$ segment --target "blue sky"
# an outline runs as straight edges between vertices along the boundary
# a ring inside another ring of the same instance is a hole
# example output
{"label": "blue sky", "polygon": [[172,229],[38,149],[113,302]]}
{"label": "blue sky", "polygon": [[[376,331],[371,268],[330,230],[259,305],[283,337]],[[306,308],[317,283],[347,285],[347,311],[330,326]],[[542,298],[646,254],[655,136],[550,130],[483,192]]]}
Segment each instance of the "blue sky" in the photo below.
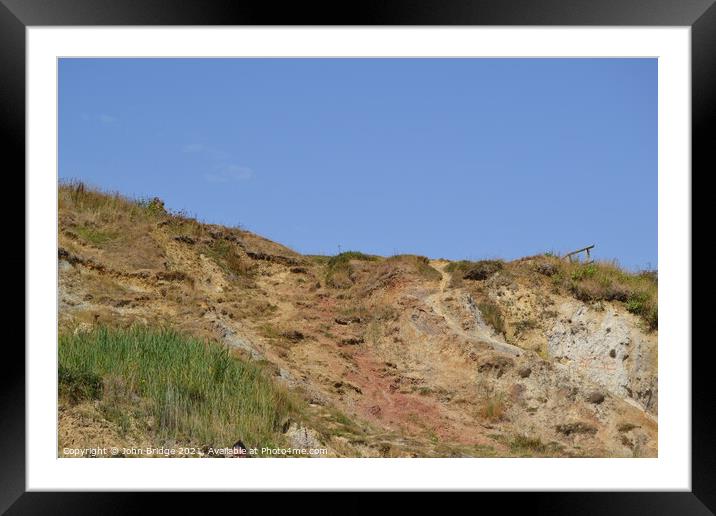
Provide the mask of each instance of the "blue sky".
{"label": "blue sky", "polygon": [[183,210],[205,221],[243,227],[305,253],[335,254],[339,248],[383,255],[410,253],[454,259],[515,258],[550,250],[565,252],[595,242],[595,257],[615,259],[631,269],[657,265],[657,61],[653,59],[62,59],[59,66],[59,175],[132,196],[159,196],[170,209]]}

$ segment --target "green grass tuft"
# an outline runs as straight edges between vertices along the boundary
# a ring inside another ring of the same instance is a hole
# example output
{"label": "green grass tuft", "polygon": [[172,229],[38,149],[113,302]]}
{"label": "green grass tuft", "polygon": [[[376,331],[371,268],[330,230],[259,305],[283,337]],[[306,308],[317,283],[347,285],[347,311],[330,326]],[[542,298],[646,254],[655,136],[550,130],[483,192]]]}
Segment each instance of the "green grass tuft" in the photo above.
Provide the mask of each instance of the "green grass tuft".
{"label": "green grass tuft", "polygon": [[461,278],[472,280],[484,280],[504,268],[504,260],[490,260],[470,261],[462,260],[449,263],[444,270],[454,274],[459,274]]}
{"label": "green grass tuft", "polygon": [[93,400],[101,398],[103,391],[103,387],[102,378],[93,372],[89,371],[75,370],[69,369],[60,364],[58,371],[59,390],[60,396],[68,398],[73,404],[83,400]]}
{"label": "green grass tuft", "polygon": [[533,437],[519,434],[512,437],[508,443],[513,454],[524,457],[551,455],[552,452],[556,451],[553,446],[543,443],[539,437]]}
{"label": "green grass tuft", "polygon": [[629,312],[642,317],[642,318],[650,329],[657,329],[658,325],[658,307],[657,300],[646,292],[635,292],[626,300],[626,308]]}
{"label": "green grass tuft", "polygon": [[352,260],[371,261],[376,261],[378,257],[366,254],[356,251],[347,251],[331,257],[326,262],[326,270],[325,279],[326,285],[336,288],[348,288],[353,284],[351,277],[353,269],[350,263]]}
{"label": "green grass tuft", "polygon": [[478,303],[478,307],[485,323],[493,327],[498,334],[505,335],[505,325],[503,316],[499,305],[489,300],[487,300],[482,302]]}
{"label": "green grass tuft", "polygon": [[228,274],[233,277],[247,277],[251,275],[252,271],[251,263],[244,262],[236,252],[232,244],[224,240],[213,240],[210,245],[205,247],[206,253],[210,257]]}
{"label": "green grass tuft", "polygon": [[75,230],[80,237],[85,241],[97,247],[100,247],[110,242],[115,239],[117,235],[113,233],[86,226],[76,227]]}
{"label": "green grass tuft", "polygon": [[377,260],[377,257],[370,255],[368,255],[358,251],[347,251],[334,256],[329,258],[327,263],[329,267],[336,267],[342,264],[348,263],[352,260],[373,261]]}

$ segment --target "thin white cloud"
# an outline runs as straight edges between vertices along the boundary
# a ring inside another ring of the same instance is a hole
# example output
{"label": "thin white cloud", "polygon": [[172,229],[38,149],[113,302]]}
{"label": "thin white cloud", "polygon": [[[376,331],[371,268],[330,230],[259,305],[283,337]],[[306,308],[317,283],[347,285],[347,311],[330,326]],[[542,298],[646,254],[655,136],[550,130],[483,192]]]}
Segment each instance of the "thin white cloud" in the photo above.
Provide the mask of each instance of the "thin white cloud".
{"label": "thin white cloud", "polygon": [[186,145],[182,149],[184,153],[193,153],[205,156],[212,164],[212,170],[208,172],[204,173],[205,180],[212,183],[227,183],[248,180],[255,174],[251,168],[234,163],[229,153],[216,148],[199,143],[191,143]]}

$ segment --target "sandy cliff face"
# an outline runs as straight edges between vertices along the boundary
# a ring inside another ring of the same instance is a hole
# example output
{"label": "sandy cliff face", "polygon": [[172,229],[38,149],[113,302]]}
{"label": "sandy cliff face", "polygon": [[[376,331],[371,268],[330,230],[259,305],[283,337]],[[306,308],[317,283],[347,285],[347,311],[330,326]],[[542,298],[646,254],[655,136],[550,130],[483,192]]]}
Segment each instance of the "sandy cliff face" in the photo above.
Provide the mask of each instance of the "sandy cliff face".
{"label": "sandy cliff face", "polygon": [[201,224],[162,213],[126,226],[121,215],[109,219],[72,205],[60,206],[59,268],[60,324],[64,331],[78,331],[96,324],[168,324],[188,333],[220,340],[246,359],[265,363],[276,379],[301,397],[306,405],[305,420],[287,425],[286,434],[293,440],[324,444],[336,456],[656,456],[657,377],[656,333],[644,330],[638,319],[615,302],[587,303],[555,290],[547,277],[534,273],[534,263],[528,260],[507,264],[506,269],[476,280],[459,278],[446,261],[407,256],[389,258],[347,257],[341,260],[304,256],[245,231]]}
{"label": "sandy cliff face", "polygon": [[611,305],[599,311],[578,302],[568,300],[561,303],[557,308],[560,315],[547,335],[549,355],[557,362],[565,365],[576,374],[581,374],[608,390],[618,397],[636,402],[649,413],[656,414],[658,408],[657,395],[658,391],[656,363],[657,359],[656,334],[646,334],[639,329],[638,320],[630,314],[621,312]]}

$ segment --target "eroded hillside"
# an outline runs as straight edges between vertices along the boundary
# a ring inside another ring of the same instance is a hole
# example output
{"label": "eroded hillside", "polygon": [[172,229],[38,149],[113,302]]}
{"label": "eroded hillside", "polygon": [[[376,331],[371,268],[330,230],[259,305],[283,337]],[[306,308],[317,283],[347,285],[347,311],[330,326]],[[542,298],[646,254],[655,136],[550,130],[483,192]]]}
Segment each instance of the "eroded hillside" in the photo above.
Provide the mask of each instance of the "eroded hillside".
{"label": "eroded hillside", "polygon": [[[544,255],[514,261],[452,262],[407,255],[384,258],[349,252],[334,257],[305,256],[244,230],[200,223],[180,214],[168,214],[158,200],[139,202],[91,191],[80,185],[64,185],[59,192],[59,317],[61,333],[82,333],[97,327],[169,327],[195,337],[215,340],[229,347],[238,360],[254,362],[295,399],[296,410],[275,429],[292,446],[322,446],[333,456],[653,456],[657,455],[657,378],[656,277],[648,275],[630,275],[606,264],[579,265]],[[100,401],[60,401],[60,445],[152,442],[152,422],[130,417],[121,429],[98,408]],[[196,446],[231,444],[194,442]]]}

